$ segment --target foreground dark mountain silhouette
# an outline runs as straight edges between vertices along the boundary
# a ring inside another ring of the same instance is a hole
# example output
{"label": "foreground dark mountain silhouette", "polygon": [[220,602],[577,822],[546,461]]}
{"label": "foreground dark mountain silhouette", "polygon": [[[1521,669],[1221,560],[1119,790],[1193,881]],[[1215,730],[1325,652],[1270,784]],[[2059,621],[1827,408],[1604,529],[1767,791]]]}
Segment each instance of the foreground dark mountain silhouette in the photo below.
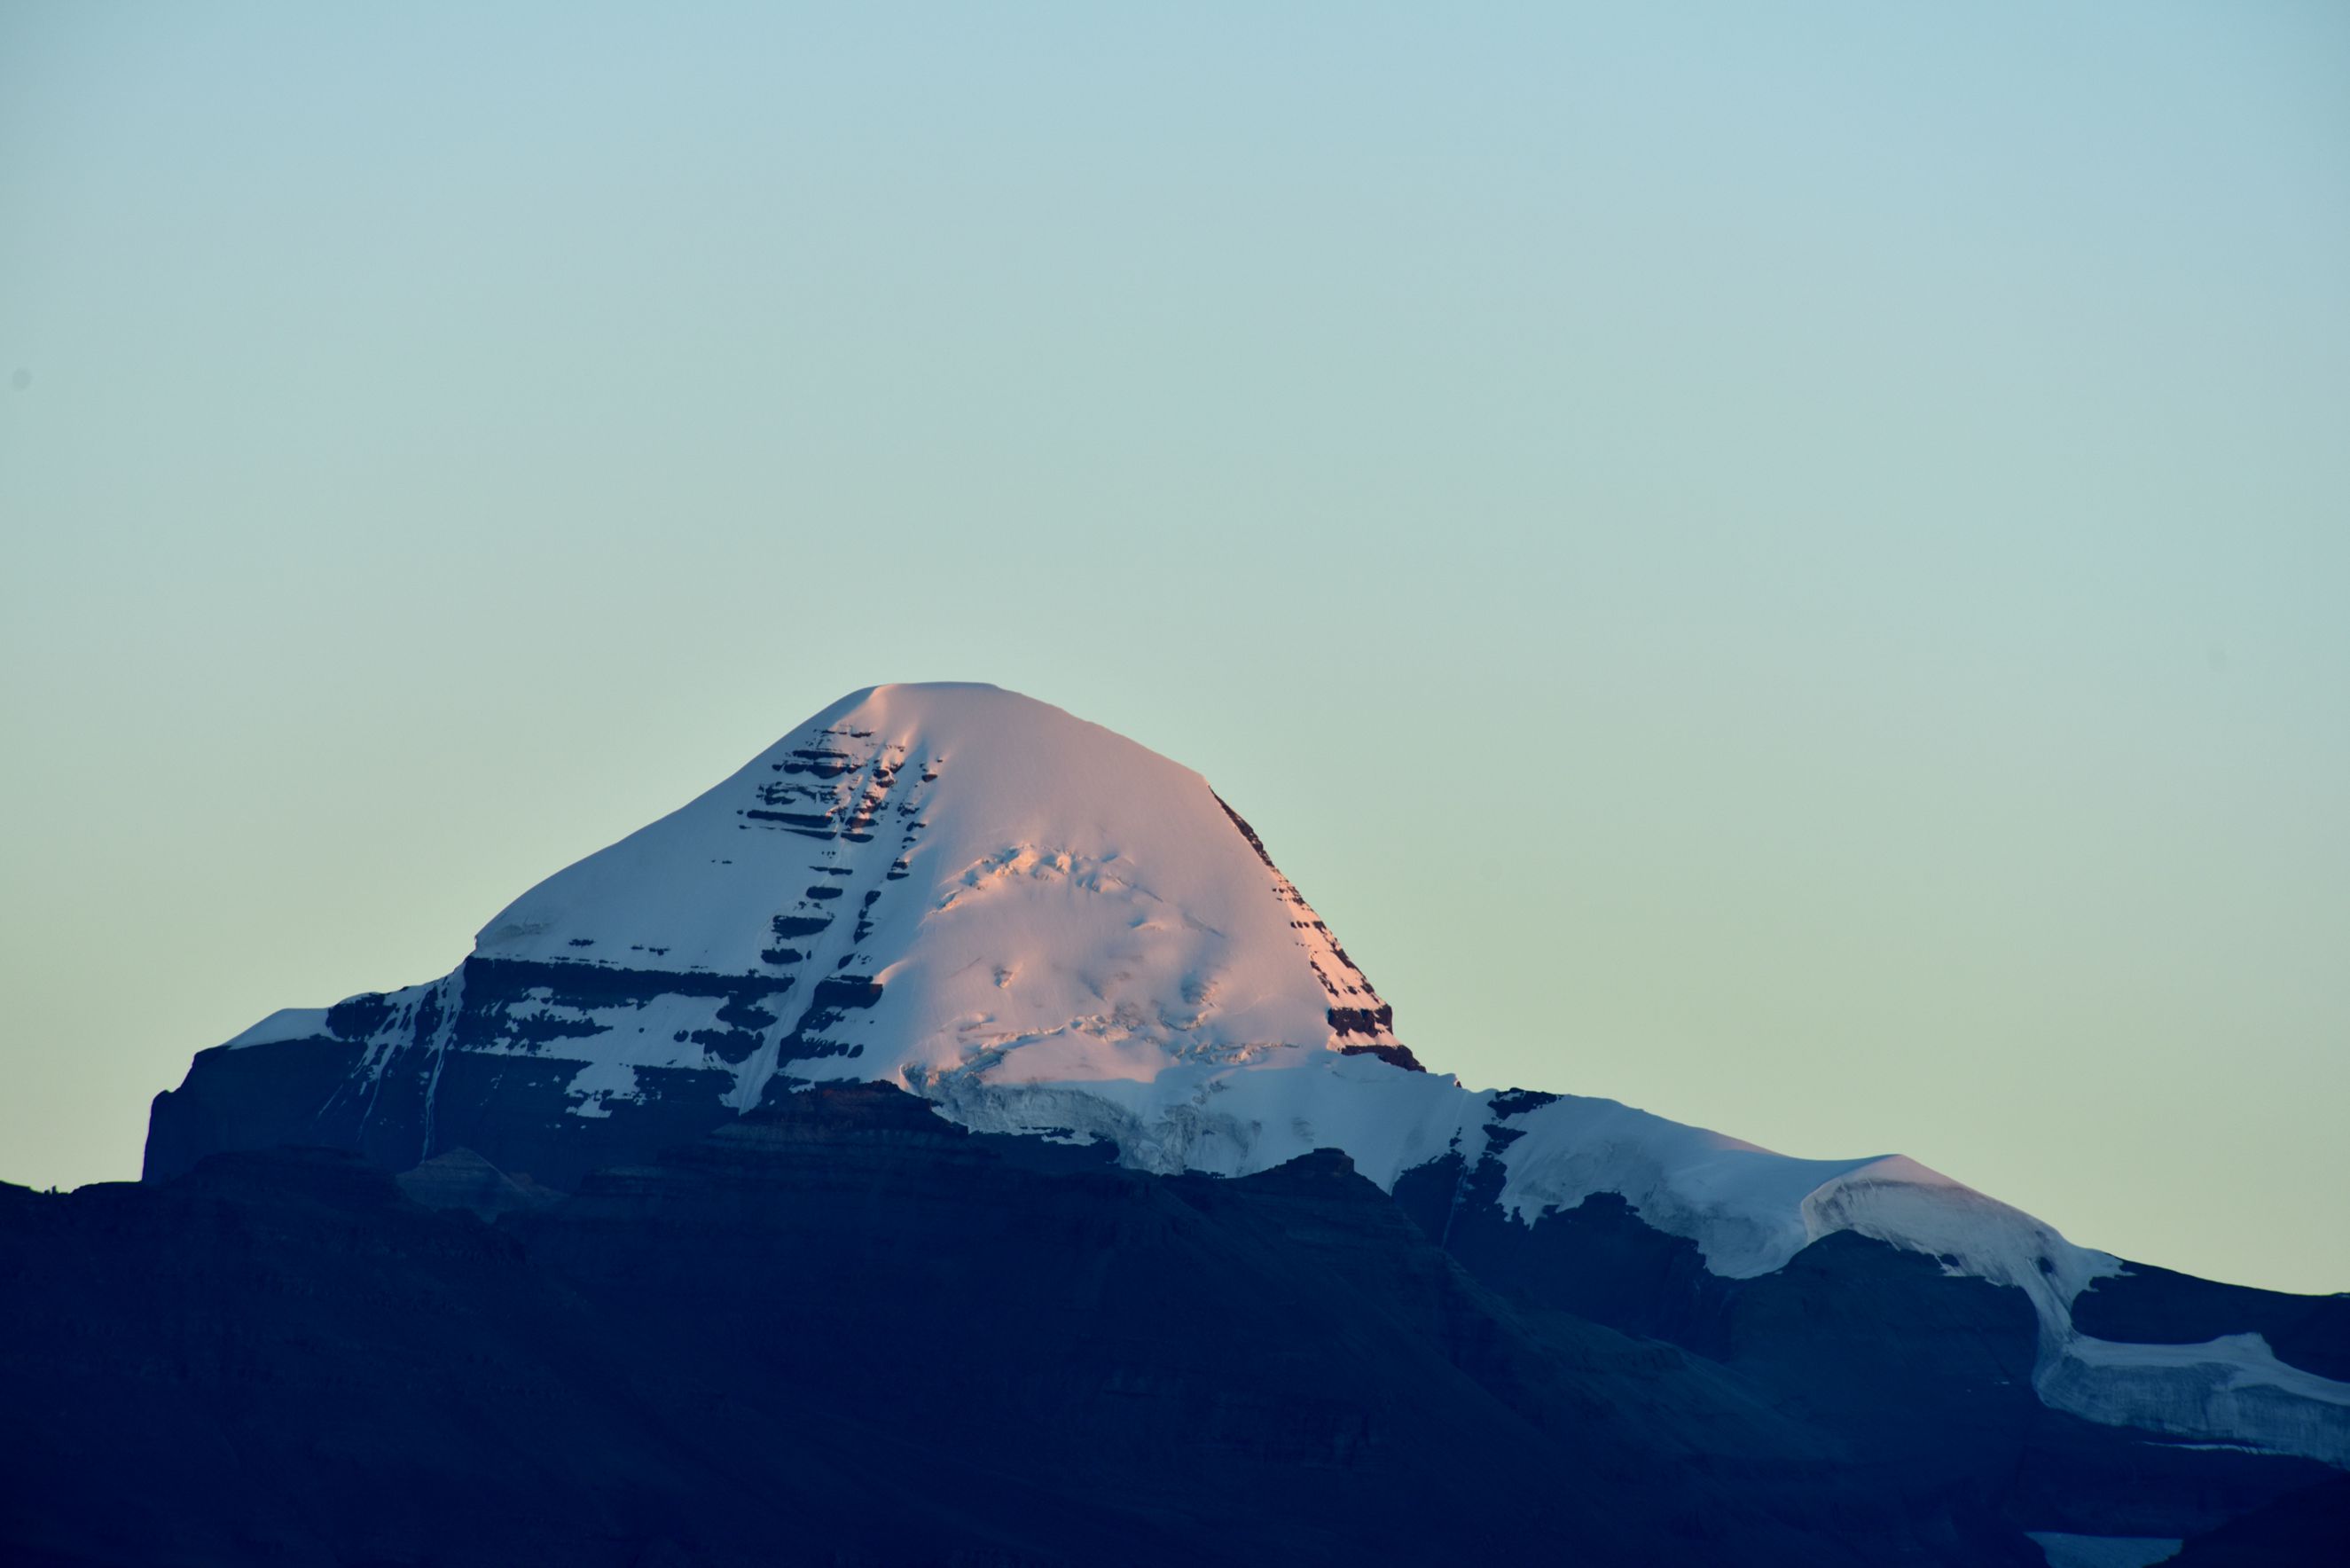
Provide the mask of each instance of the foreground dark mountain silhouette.
{"label": "foreground dark mountain silhouette", "polygon": [[2254,1292],[2124,1264],[1906,1160],[1796,1161],[1598,1100],[1472,1090],[1418,1068],[1383,1002],[1247,828],[1194,774],[1055,710],[989,688],[894,687],[847,698],[691,806],[541,885],[486,927],[472,959],[442,981],[276,1017],[197,1063],[155,1106],[146,1184],[0,1196],[0,1411],[38,1436],[7,1478],[0,1548],[27,1562],[1423,1562],[1494,1555],[1596,1563],[2297,1562],[2337,1545],[2350,1434],[2350,1302]]}

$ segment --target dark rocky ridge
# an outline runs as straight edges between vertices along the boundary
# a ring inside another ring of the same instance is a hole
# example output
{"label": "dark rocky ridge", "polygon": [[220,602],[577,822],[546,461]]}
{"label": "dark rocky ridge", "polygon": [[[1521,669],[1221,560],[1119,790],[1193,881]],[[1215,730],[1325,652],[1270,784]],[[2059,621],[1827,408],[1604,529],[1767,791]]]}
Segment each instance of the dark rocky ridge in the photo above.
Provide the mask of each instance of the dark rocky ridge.
{"label": "dark rocky ridge", "polygon": [[24,1431],[0,1507],[0,1555],[17,1563],[983,1563],[1530,1561],[2037,1564],[2026,1530],[2199,1537],[2242,1521],[2275,1563],[2312,1547],[2324,1466],[2168,1444],[2054,1415],[2031,1395],[2032,1315],[2022,1296],[1846,1233],[1758,1281],[1714,1282],[1619,1203],[1486,1234],[1491,1205],[1453,1205],[1437,1168],[1390,1199],[1330,1151],[1245,1179],[1147,1176],[1102,1164],[1099,1151],[969,1134],[897,1090],[865,1085],[800,1094],[647,1162],[598,1170],[569,1199],[475,1219],[487,1168],[458,1159],[411,1189],[464,1208],[427,1209],[353,1154],[304,1149],[212,1157],[172,1180],[49,1195],[0,1189],[0,1408]]}
{"label": "dark rocky ridge", "polygon": [[[1843,1231],[1822,1238],[1773,1274],[1732,1281],[1710,1273],[1693,1242],[1650,1228],[1619,1196],[1604,1193],[1523,1225],[1496,1202],[1503,1173],[1492,1158],[1470,1170],[1453,1157],[1406,1172],[1394,1200],[1471,1274],[1510,1301],[1546,1307],[1679,1346],[1759,1380],[1789,1402],[1855,1437],[1883,1486],[1901,1495],[1931,1495],[1956,1484],[1998,1499],[1999,1514],[2025,1530],[2114,1536],[2190,1537],[2338,1473],[2315,1461],[2264,1456],[2087,1422],[2043,1405],[2032,1389],[2037,1324],[2021,1292],[1946,1274],[1937,1260]],[[2199,1282],[2200,1303],[2220,1321],[2250,1325],[2259,1307],[2320,1306],[2338,1299],[2280,1296]],[[2229,1292],[2250,1298],[2240,1311],[2226,1307]]]}

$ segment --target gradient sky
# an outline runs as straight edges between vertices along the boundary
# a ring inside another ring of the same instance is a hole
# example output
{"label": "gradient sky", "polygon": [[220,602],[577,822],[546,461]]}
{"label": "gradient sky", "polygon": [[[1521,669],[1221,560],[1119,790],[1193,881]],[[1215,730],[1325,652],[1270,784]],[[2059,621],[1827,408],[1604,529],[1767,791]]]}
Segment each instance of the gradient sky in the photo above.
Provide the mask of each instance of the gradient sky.
{"label": "gradient sky", "polygon": [[2280,1289],[2350,1289],[2350,10],[2337,5],[969,7],[0,5],[0,1179],[58,1186],[136,1174],[149,1096],[265,1012],[437,976],[526,885],[690,797],[844,691],[889,679],[985,679],[1057,702],[1199,768],[1243,812],[1389,999],[1416,1052],[1468,1080],[1602,1094],[1804,1156],[1905,1152],[2125,1256]]}

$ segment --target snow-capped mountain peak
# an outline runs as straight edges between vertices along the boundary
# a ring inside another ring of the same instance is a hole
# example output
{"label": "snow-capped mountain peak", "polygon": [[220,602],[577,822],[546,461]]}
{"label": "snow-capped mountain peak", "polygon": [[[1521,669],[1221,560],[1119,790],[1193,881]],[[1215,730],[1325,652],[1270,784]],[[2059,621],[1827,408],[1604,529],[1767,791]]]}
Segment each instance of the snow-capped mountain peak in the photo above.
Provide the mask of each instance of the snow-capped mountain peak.
{"label": "snow-capped mountain peak", "polygon": [[1796,1159],[1602,1099],[1474,1089],[1419,1068],[1391,1032],[1391,1012],[1246,824],[1196,773],[1055,707],[987,685],[878,686],[841,699],[683,807],[545,880],[487,922],[460,970],[429,984],[276,1015],[197,1062],[185,1088],[158,1098],[149,1173],[183,1168],[208,1149],[288,1141],[348,1144],[398,1171],[463,1147],[557,1189],[598,1168],[645,1157],[826,1080],[886,1081],[970,1129],[1105,1147],[1135,1170],[1246,1176],[1330,1147],[1390,1192],[1409,1174],[1457,1169],[1461,1194],[1529,1227],[1611,1193],[1653,1231],[1693,1243],[1708,1274],[1742,1280],[1775,1272],[1825,1235],[1853,1231],[2024,1293],[2040,1322],[2043,1397],[2091,1418],[2350,1460],[2350,1387],[2279,1363],[2251,1337],[2122,1349],[2075,1332],[2075,1300],[2123,1264],[1908,1158]]}
{"label": "snow-capped mountain peak", "polygon": [[873,687],[837,701],[689,805],[546,880],[484,925],[474,950],[487,960],[742,976],[764,986],[759,1046],[737,1062],[733,1105],[755,1106],[785,1062],[801,1077],[889,1077],[910,1084],[975,1073],[1002,1082],[1153,1078],[1174,1062],[1233,1062],[1281,1046],[1392,1045],[1385,1004],[1237,817],[1196,773],[1058,708],[988,685],[924,684]]}

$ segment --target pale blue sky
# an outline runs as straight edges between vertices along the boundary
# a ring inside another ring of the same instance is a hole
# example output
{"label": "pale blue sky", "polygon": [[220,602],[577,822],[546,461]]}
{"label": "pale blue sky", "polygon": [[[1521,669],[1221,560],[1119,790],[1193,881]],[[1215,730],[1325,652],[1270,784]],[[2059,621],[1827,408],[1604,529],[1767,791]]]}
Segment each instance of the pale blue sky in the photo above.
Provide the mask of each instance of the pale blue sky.
{"label": "pale blue sky", "polygon": [[433,976],[524,886],[687,798],[843,691],[887,679],[987,679],[1065,705],[1200,768],[1243,811],[1391,1001],[1416,1051],[1468,1080],[1600,1093],[1805,1156],[1904,1151],[2126,1255],[2283,1289],[2350,1287],[2350,11],[2335,5],[991,7],[96,5],[0,2],[0,806],[11,826],[0,853],[0,1178],[46,1186],[135,1174],[148,1096],[265,1012]]}

